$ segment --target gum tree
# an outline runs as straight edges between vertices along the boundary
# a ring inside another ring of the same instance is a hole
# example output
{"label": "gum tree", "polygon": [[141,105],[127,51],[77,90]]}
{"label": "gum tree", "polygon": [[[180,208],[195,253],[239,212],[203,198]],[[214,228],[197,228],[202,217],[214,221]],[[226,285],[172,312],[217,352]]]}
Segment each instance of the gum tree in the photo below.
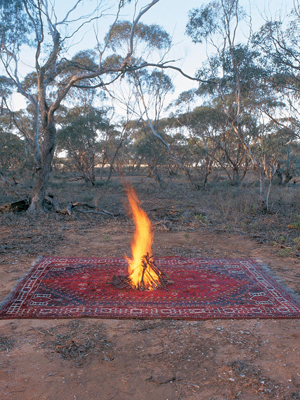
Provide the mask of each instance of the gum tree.
{"label": "gum tree", "polygon": [[[27,130],[20,122],[18,126],[29,144],[35,160],[36,179],[28,212],[33,213],[43,210],[43,203],[56,144],[56,128],[55,115],[72,87],[82,88],[97,87],[102,88],[123,76],[128,71],[136,70],[147,67],[147,62],[138,57],[134,59],[133,56],[138,47],[135,39],[139,34],[142,41],[148,40],[149,45],[153,48],[171,44],[168,35],[162,35],[164,41],[154,41],[150,29],[149,36],[144,36],[140,19],[149,9],[160,1],[153,0],[141,9],[133,20],[128,29],[128,34],[126,38],[127,48],[126,55],[122,57],[112,54],[111,45],[114,39],[115,29],[120,22],[120,14],[122,10],[131,0],[120,0],[117,4],[114,21],[102,42],[98,39],[96,24],[103,20],[106,14],[113,12],[108,7],[106,1],[97,2],[96,8],[87,15],[81,15],[78,11],[79,6],[83,4],[83,0],[77,0],[63,18],[57,16],[54,4],[51,0],[18,0],[17,2],[26,18],[27,26],[31,29],[27,42],[35,49],[34,60],[34,70],[31,75],[32,85],[24,86],[19,66],[22,55],[22,41],[13,42],[7,39],[10,31],[9,25],[4,30],[2,24],[1,60],[7,75],[15,85],[17,91],[22,94],[31,105],[33,109],[34,118],[31,130]],[[97,60],[91,63],[84,62],[75,58],[67,59],[69,47],[77,34],[83,31],[87,24],[95,23]],[[7,13],[7,6],[12,3],[2,2],[1,14]],[[154,33],[155,38],[159,38],[159,27]]]}
{"label": "gum tree", "polygon": [[[163,108],[165,100],[167,94],[173,91],[173,85],[169,76],[163,73],[163,71],[154,70],[151,75],[144,71],[141,73],[134,72],[130,77],[134,88],[134,99],[136,106],[134,106],[137,115],[142,120],[146,130],[151,132],[153,137],[151,140],[159,144],[171,162],[183,171],[192,187],[196,190],[197,186],[192,179],[189,170],[174,152],[171,144],[172,140],[164,130],[164,128],[160,118]],[[158,169],[150,165],[153,172]],[[149,109],[153,110],[153,115],[150,115]],[[156,179],[158,180],[158,175],[156,175]]]}
{"label": "gum tree", "polygon": [[96,164],[99,164],[104,147],[101,142],[98,136],[107,136],[113,129],[107,116],[107,110],[94,108],[91,104],[87,106],[75,107],[66,113],[60,124],[61,128],[57,133],[57,146],[58,150],[67,152],[67,157],[74,169],[78,171],[83,179],[94,186],[96,182],[95,171]]}
{"label": "gum tree", "polygon": [[[251,45],[251,31],[249,27],[249,36],[246,43],[237,43],[237,36],[243,19],[245,15],[239,4],[239,0],[216,0],[190,11],[187,27],[187,33],[192,39],[194,43],[206,43],[209,48],[214,50],[203,65],[198,71],[197,75],[208,82],[199,83],[198,94],[206,97],[220,105],[226,117],[226,136],[235,142],[237,151],[243,157],[244,163],[239,156],[232,165],[236,168],[247,167],[247,159],[250,159],[259,176],[260,182],[260,198],[262,207],[266,209],[266,201],[264,183],[264,178],[267,172],[263,160],[258,159],[253,150],[253,145],[257,143],[256,136],[258,131],[255,127],[261,115],[261,101],[265,98],[264,93],[269,75],[269,71],[261,62],[261,54]],[[236,171],[238,185],[240,173]]]}
{"label": "gum tree", "polygon": [[[299,49],[300,31],[300,5],[299,0],[295,0],[291,9],[284,20],[277,15],[275,19],[268,18],[266,22],[254,36],[253,42],[256,47],[263,55],[262,60],[264,66],[270,70],[270,77],[264,95],[270,101],[265,101],[262,108],[262,112],[270,121],[270,126],[274,125],[272,131],[276,131],[274,141],[278,144],[278,137],[281,137],[282,147],[282,157],[280,157],[276,174],[280,183],[286,184],[292,179],[297,169],[292,168],[293,163],[292,159],[296,157],[293,149],[297,148],[300,135],[300,116],[299,105],[300,83],[300,53]],[[273,107],[275,103],[278,107]]]}

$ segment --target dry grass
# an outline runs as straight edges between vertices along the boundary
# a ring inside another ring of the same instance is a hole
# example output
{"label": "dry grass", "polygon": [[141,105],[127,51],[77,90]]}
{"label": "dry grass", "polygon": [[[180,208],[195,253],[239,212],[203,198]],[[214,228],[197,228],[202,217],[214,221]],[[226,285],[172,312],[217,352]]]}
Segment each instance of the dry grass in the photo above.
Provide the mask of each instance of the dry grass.
{"label": "dry grass", "polygon": [[103,358],[109,358],[112,345],[106,337],[106,326],[102,323],[88,324],[83,320],[73,320],[67,324],[62,324],[54,327],[50,330],[45,330],[43,327],[39,328],[35,328],[35,331],[42,335],[43,339],[37,346],[46,349],[48,357],[51,360],[58,355],[62,359],[71,361],[78,367],[80,367],[88,361],[91,354],[101,354]]}
{"label": "dry grass", "polygon": [[[216,230],[239,233],[255,239],[260,243],[271,243],[280,256],[298,256],[300,247],[300,187],[294,185],[283,187],[273,185],[270,197],[270,213],[263,213],[259,204],[259,189],[256,181],[250,181],[238,187],[230,186],[227,181],[211,182],[207,188],[193,191],[184,178],[180,177],[172,178],[163,190],[152,180],[145,176],[134,175],[126,178],[132,182],[145,209],[154,223],[159,224],[157,228],[176,231]],[[0,215],[1,223],[5,226],[18,227],[19,233],[8,236],[5,243],[1,243],[0,252],[30,253],[32,255],[41,254],[43,243],[48,243],[47,255],[60,242],[64,240],[63,227],[70,222],[83,230],[86,225],[97,223],[109,223],[109,218],[99,215],[92,214],[88,216],[77,213],[75,220],[67,216],[61,216],[52,212],[32,220],[24,214],[6,214]],[[126,197],[119,177],[114,177],[110,183],[100,182],[94,187],[87,186],[83,180],[74,180],[72,175],[67,173],[62,174],[54,173],[51,179],[48,190],[62,206],[66,206],[70,201],[78,201],[91,203],[119,215],[118,218],[127,220]],[[0,204],[17,200],[15,196],[11,193],[0,182]],[[16,188],[19,194],[24,197],[31,192],[32,182],[28,179],[24,185]],[[33,237],[27,233],[28,227],[39,232],[39,236]],[[52,234],[57,224],[61,226],[56,235]]]}

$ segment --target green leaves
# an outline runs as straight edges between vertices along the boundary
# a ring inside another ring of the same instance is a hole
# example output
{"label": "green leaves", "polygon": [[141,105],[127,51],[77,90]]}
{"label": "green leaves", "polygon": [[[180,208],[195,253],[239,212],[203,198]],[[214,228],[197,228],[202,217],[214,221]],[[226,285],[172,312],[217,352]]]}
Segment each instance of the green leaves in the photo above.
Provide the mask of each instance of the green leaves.
{"label": "green leaves", "polygon": [[10,78],[3,76],[0,75],[0,95],[2,98],[6,98],[11,95],[14,85]]}
{"label": "green leaves", "polygon": [[92,107],[88,108],[84,107],[73,107],[66,115],[61,122],[63,127],[59,130],[57,135],[58,147],[60,151],[68,149],[68,144],[71,143],[73,149],[85,147],[87,143],[94,143],[101,131],[105,131],[109,126],[109,122],[106,115],[106,110],[102,109],[96,109]]}
{"label": "green leaves", "polygon": [[[29,43],[29,34],[32,27],[32,23],[29,19],[24,7],[24,2],[21,0],[0,0],[0,36],[2,44],[11,48],[18,49],[22,43]],[[30,7],[29,3],[27,7]]]}
{"label": "green leaves", "polygon": [[[168,33],[161,27],[155,24],[147,25],[142,23],[138,23],[135,30],[135,40],[144,43],[148,48],[155,49],[159,50],[167,48],[171,45],[171,39]],[[118,49],[128,49],[131,31],[132,27],[132,23],[128,21],[120,21],[113,25],[105,39],[108,43],[108,47],[115,51]]]}
{"label": "green leaves", "polygon": [[194,43],[201,43],[216,31],[219,22],[218,17],[220,9],[218,2],[214,1],[206,5],[202,5],[201,7],[196,9],[192,9],[189,13],[189,19],[188,23],[186,27],[186,34],[191,37]]}

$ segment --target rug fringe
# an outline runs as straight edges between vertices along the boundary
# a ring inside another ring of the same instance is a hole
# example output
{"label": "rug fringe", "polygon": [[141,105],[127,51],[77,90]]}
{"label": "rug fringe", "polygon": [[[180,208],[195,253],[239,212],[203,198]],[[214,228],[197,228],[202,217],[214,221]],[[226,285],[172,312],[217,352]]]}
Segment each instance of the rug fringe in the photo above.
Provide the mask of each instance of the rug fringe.
{"label": "rug fringe", "polygon": [[297,302],[298,302],[300,306],[300,295],[293,290],[293,289],[288,286],[284,278],[278,277],[279,276],[275,274],[262,260],[257,258],[253,258],[263,270],[277,282],[281,285],[284,290]]}
{"label": "rug fringe", "polygon": [[31,273],[34,268],[45,256],[39,256],[33,261],[29,269],[25,275],[18,279],[15,285],[8,295],[1,301],[0,302],[0,313],[5,306],[11,299],[14,295],[20,283],[26,280]]}

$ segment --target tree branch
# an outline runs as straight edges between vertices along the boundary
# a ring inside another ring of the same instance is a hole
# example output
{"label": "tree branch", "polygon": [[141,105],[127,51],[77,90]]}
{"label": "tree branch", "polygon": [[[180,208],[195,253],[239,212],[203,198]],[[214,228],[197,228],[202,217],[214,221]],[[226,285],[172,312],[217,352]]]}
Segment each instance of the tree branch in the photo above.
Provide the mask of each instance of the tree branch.
{"label": "tree branch", "polygon": [[144,7],[143,7],[134,21],[132,25],[130,36],[130,44],[129,51],[126,57],[126,58],[130,58],[132,55],[134,50],[133,47],[133,40],[136,28],[137,25],[142,16],[151,8],[157,3],[160,1],[158,0],[153,0],[153,1]]}

